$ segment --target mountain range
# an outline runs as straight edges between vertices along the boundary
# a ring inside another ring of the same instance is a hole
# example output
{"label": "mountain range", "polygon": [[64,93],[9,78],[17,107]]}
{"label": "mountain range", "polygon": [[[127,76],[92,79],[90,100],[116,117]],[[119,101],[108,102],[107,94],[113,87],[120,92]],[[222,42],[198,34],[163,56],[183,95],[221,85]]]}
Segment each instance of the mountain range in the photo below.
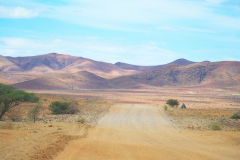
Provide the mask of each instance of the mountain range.
{"label": "mountain range", "polygon": [[6,83],[22,89],[61,90],[94,89],[112,89],[116,88],[121,89],[144,88],[167,87],[203,87],[226,88],[239,88],[240,84],[240,61],[234,61],[210,62],[209,61],[199,62],[194,62],[184,59],[179,59],[173,62],[164,65],[148,66],[141,66],[118,62],[114,64],[96,61],[85,58],[53,53],[43,55],[27,57],[9,57],[0,56],[0,83]]}

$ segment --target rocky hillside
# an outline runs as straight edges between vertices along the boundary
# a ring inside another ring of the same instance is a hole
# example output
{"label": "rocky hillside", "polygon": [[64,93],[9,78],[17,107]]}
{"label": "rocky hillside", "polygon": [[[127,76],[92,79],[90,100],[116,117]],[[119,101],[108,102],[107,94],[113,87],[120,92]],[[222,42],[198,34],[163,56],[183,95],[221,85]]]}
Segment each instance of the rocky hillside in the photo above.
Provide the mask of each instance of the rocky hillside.
{"label": "rocky hillside", "polygon": [[137,83],[149,85],[162,87],[163,86],[179,86],[177,87],[199,85],[211,87],[218,87],[222,88],[230,86],[236,86],[240,85],[240,62],[204,62],[200,63],[192,63],[188,65],[178,66],[180,65],[172,64],[166,65],[153,70],[133,75],[120,77],[116,78],[111,81],[116,82],[124,83],[126,81],[133,81]]}
{"label": "rocky hillside", "polygon": [[185,59],[179,59],[173,62],[164,65],[150,66],[138,66],[119,62],[114,64],[96,61],[80,57],[52,53],[44,55],[28,57],[6,57],[0,56],[0,80],[2,83],[15,84],[16,87],[26,89],[65,89],[69,90],[74,89],[93,89],[116,88],[141,88],[164,87],[205,87],[226,88],[230,87],[235,88],[239,88],[240,84],[240,62],[236,61],[210,62],[209,61],[199,62],[201,63],[189,61]]}
{"label": "rocky hillside", "polygon": [[120,76],[134,74],[139,72],[135,70],[127,70],[110,63],[106,63],[80,57],[70,56],[61,54],[52,53],[48,54],[36,56],[26,57],[6,57],[0,56],[0,75],[4,73],[9,75],[6,77],[12,77],[8,79],[0,76],[0,78],[4,79],[7,81],[22,82],[27,79],[21,79],[22,75],[33,77],[26,80],[34,79],[39,76],[45,76],[50,73],[75,73],[81,71],[87,71],[102,77],[107,78],[114,78]]}

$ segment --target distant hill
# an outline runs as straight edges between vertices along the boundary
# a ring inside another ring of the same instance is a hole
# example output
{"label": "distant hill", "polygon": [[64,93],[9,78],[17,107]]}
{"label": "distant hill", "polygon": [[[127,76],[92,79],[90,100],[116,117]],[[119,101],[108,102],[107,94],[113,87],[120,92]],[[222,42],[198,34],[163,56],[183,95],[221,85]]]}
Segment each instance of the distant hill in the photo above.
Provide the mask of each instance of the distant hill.
{"label": "distant hill", "polygon": [[195,62],[190,61],[185,59],[179,59],[177,60],[176,60],[170,63],[163,65],[149,66],[145,66],[133,65],[125,63],[119,62],[115,63],[115,65],[121,68],[129,70],[143,71],[147,71],[152,70],[163,67],[163,66],[172,65],[176,65],[183,66],[195,63]]}
{"label": "distant hill", "polygon": [[[39,76],[46,76],[47,74],[58,73],[75,73],[81,71],[87,71],[95,74],[102,77],[107,78],[112,78],[120,76],[134,74],[139,72],[135,70],[126,70],[119,67],[113,64],[109,63],[102,62],[96,61],[89,59],[84,58],[54,53],[49,54],[41,55],[37,56],[23,57],[8,57],[0,56],[0,72],[3,72],[7,74],[11,74],[11,80],[15,82],[21,82],[26,80],[27,78],[21,79],[22,75],[29,77],[27,80],[33,79]],[[3,76],[2,78],[0,73],[0,78],[5,79]]]}
{"label": "distant hill", "polygon": [[184,66],[195,63],[195,62],[190,61],[182,58],[183,59],[178,59],[168,64],[169,65],[173,65],[171,64],[177,65]]}
{"label": "distant hill", "polygon": [[135,88],[171,87],[203,87],[226,88],[240,88],[240,61],[234,61],[212,62],[207,61],[201,62],[194,62],[184,59],[180,59],[164,65],[148,66],[140,66],[119,62],[114,64],[96,61],[85,58],[53,53],[43,55],[28,57],[8,57],[0,56],[0,83],[14,84],[14,86],[24,89],[52,89],[56,90],[87,89],[124,88],[128,89]]}
{"label": "distant hill", "polygon": [[107,82],[107,80],[92,73],[85,71],[81,71],[73,74],[66,73],[60,74],[56,74],[48,76],[22,82],[14,84],[15,87],[23,89],[27,89],[46,90],[66,90],[79,89],[86,88],[91,89],[95,89],[110,88],[110,87]]}
{"label": "distant hill", "polygon": [[53,53],[49,54],[37,56],[23,57],[6,57],[7,59],[20,68],[24,71],[34,70],[37,67],[46,67],[50,69],[48,70],[59,70],[64,68],[69,65],[70,65],[78,60],[80,58],[76,57],[67,55],[64,55]]}
{"label": "distant hill", "polygon": [[236,86],[240,85],[240,62],[203,62],[201,63],[191,63],[193,64],[178,66],[180,65],[169,65],[163,66],[154,70],[148,71],[141,73],[133,75],[120,77],[114,79],[113,81],[117,81],[123,83],[127,81],[133,81],[137,83],[155,86],[161,87],[164,86],[179,86],[177,87],[190,86],[199,85],[211,87],[215,87],[222,88],[230,86]]}

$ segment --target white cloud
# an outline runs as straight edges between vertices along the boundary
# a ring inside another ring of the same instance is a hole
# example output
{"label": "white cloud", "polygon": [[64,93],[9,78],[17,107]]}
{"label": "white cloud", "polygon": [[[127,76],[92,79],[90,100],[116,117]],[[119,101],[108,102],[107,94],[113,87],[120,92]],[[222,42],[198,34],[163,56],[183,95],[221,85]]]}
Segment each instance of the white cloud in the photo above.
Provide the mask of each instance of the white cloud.
{"label": "white cloud", "polygon": [[[107,29],[121,30],[136,31],[141,31],[152,28],[151,26],[159,26],[163,24],[167,24],[173,22],[180,22],[180,23],[185,21],[192,24],[196,23],[206,27],[210,26],[214,28],[218,27],[219,28],[223,27],[236,29],[240,30],[240,16],[232,17],[225,14],[216,13],[216,11],[212,4],[220,4],[226,1],[224,0],[204,0],[200,1],[190,0],[140,0],[142,1],[136,0],[97,0],[69,0],[68,5],[62,6],[46,6],[46,11],[41,15],[44,17],[48,17],[70,22],[80,24]],[[188,30],[196,31],[196,29],[188,28]],[[178,23],[174,25],[178,26]],[[201,32],[198,28],[197,30]]]}
{"label": "white cloud", "polygon": [[38,16],[38,11],[24,8],[22,7],[12,7],[0,6],[0,18],[30,18]]}
{"label": "white cloud", "polygon": [[98,23],[102,22],[102,24],[110,25],[112,24],[117,25],[123,22],[132,24],[133,23],[143,23],[150,24],[155,23],[159,21],[165,21],[171,18],[175,19],[180,18],[194,18],[204,16],[206,12],[210,12],[207,10],[209,9],[202,6],[199,6],[195,3],[187,3],[186,1],[170,0],[140,0],[114,0],[116,1],[108,0],[97,0],[99,1],[91,0],[79,0],[67,6],[49,6],[49,8],[45,15],[48,16],[67,20],[71,20],[78,23],[85,23],[89,24],[94,25],[94,23]]}
{"label": "white cloud", "polygon": [[228,1],[226,0],[204,0],[207,2],[205,3],[214,4],[223,4],[221,3]]}
{"label": "white cloud", "polygon": [[[150,30],[150,31],[158,26],[162,26],[163,24],[171,26],[178,26],[180,22],[183,25],[188,23],[212,28],[220,30],[223,28],[240,30],[240,15],[231,16],[226,14],[217,12],[217,7],[221,4],[224,8],[224,4],[229,0],[155,0],[96,0],[62,0],[66,2],[64,5],[48,5],[45,3],[37,3],[32,0],[30,0],[24,3],[21,3],[25,8],[19,7],[0,7],[0,17],[11,18],[27,18],[37,16],[39,13],[39,16],[61,20],[82,25],[85,25],[99,28],[115,30],[138,31],[143,31]],[[39,8],[41,9],[41,13],[37,9],[32,10],[26,8]],[[227,6],[230,7],[237,7],[236,6]]]}
{"label": "white cloud", "polygon": [[56,39],[48,41],[43,41],[30,39],[20,38],[0,38],[0,53],[6,56],[22,56],[20,55],[29,56],[36,55],[54,52],[84,57],[102,61],[114,63],[118,61],[135,64],[148,65],[154,65],[161,64],[180,58],[178,54],[172,51],[159,47],[162,42],[158,43],[152,42],[136,45],[127,45],[119,44],[108,42],[104,42],[102,39],[85,37],[82,37],[75,41],[71,41],[60,39]]}
{"label": "white cloud", "polygon": [[208,29],[195,28],[189,27],[177,27],[165,26],[156,27],[158,28],[156,29],[161,30],[175,32],[192,32],[207,33],[215,33],[215,32]]}

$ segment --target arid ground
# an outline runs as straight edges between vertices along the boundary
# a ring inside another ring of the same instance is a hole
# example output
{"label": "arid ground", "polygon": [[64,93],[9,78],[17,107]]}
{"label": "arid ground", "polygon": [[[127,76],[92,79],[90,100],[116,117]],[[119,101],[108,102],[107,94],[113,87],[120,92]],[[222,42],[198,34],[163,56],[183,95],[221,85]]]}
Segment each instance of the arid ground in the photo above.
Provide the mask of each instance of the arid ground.
{"label": "arid ground", "polygon": [[109,159],[164,159],[234,159],[238,159],[240,155],[239,150],[239,145],[240,141],[238,132],[216,132],[184,131],[176,127],[174,127],[164,113],[159,108],[159,107],[147,105],[122,104],[120,105],[115,105],[111,108],[109,113],[104,116],[96,127],[89,130],[89,134],[86,138],[73,141],[66,146],[65,150],[56,157],[56,160],[61,160],[100,159],[104,160]]}
{"label": "arid ground", "polygon": [[[40,117],[36,124],[34,124],[24,119],[24,113],[20,113],[24,122],[12,122],[10,121],[0,122],[0,159],[7,160],[19,159],[26,160],[30,159],[43,160],[53,159],[60,160],[73,160],[90,159],[94,160],[121,159],[184,159],[230,159],[237,160],[240,156],[240,121],[236,120],[230,119],[231,115],[240,110],[239,93],[228,90],[223,90],[183,88],[174,88],[170,89],[163,88],[159,90],[92,90],[70,91],[35,91],[45,103]],[[63,115],[55,116],[50,114],[48,110],[48,106],[52,100],[78,101],[80,113],[76,115]],[[162,107],[168,98],[174,98],[187,105],[187,109],[173,108],[169,107],[167,111]],[[217,123],[221,126],[221,130],[212,130],[210,126],[213,123]],[[32,105],[27,103],[21,105],[23,111]],[[84,118],[87,122],[81,122],[78,118]]]}

